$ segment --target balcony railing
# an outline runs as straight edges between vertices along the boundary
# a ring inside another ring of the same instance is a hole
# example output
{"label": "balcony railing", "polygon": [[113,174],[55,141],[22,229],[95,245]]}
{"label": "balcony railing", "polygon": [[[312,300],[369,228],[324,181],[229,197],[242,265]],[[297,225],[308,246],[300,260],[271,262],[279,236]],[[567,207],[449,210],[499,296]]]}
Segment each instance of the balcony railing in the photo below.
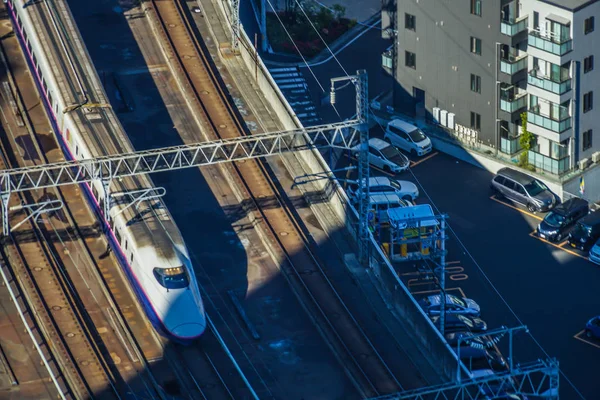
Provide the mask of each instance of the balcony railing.
{"label": "balcony railing", "polygon": [[512,19],[506,20],[501,20],[501,33],[510,36],[514,36],[519,33],[527,29],[528,23],[528,16],[525,16],[516,20]]}
{"label": "balcony railing", "polygon": [[563,94],[570,90],[572,82],[571,78],[567,76],[567,78],[561,81],[557,81],[549,77],[545,76],[541,74],[535,70],[530,70],[528,77],[528,83],[535,86],[559,95]]}
{"label": "balcony railing", "polygon": [[500,108],[504,111],[511,113],[515,112],[526,107],[527,101],[527,92],[522,92],[513,96],[505,95],[500,95]]}
{"label": "balcony railing", "polygon": [[509,136],[511,137],[500,137],[500,151],[506,154],[511,155],[516,153],[522,150],[522,147],[520,143],[520,139],[517,135],[517,137]]}
{"label": "balcony railing", "polygon": [[387,50],[386,52],[382,53],[382,66],[389,69],[393,69],[393,54],[392,50]]}
{"label": "balcony railing", "polygon": [[527,68],[527,54],[516,57],[512,56],[507,58],[501,59],[501,63],[500,68],[501,72],[512,75],[526,68]]}
{"label": "balcony railing", "polygon": [[535,151],[539,149],[535,149],[529,150],[528,155],[528,159],[529,163],[533,165],[538,169],[557,175],[561,175],[570,170],[570,157],[567,155],[563,156],[560,158],[553,158],[542,154],[537,151]]}
{"label": "balcony railing", "polygon": [[572,38],[553,38],[544,36],[538,31],[530,31],[528,39],[528,45],[551,53],[557,55],[561,56],[572,50]]}
{"label": "balcony railing", "polygon": [[553,116],[541,115],[539,106],[535,106],[528,110],[528,122],[542,127],[549,130],[559,133],[563,132],[571,127],[572,121],[567,109],[561,108],[558,116],[552,115]]}

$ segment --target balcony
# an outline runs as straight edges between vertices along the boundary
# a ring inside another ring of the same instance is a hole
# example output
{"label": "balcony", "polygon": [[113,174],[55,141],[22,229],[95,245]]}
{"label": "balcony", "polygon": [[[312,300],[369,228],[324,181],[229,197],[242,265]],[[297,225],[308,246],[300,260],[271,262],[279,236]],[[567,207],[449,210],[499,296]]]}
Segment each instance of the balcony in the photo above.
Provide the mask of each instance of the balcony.
{"label": "balcony", "polygon": [[515,93],[513,91],[505,90],[501,90],[500,95],[500,108],[501,110],[512,114],[525,108],[527,104],[527,92],[523,92]]}
{"label": "balcony", "polygon": [[389,49],[382,53],[382,66],[387,69],[392,70],[393,68],[393,51],[391,48],[387,48]]}
{"label": "balcony", "polygon": [[549,113],[552,115],[545,115],[541,114],[539,105],[537,105],[528,109],[528,122],[554,132],[561,133],[571,128],[572,121],[567,109],[563,107],[559,107],[559,113]]}
{"label": "balcony", "polygon": [[522,70],[527,68],[527,62],[528,62],[526,54],[518,56],[510,55],[505,58],[501,58],[500,67],[500,71],[506,74],[513,75]]}
{"label": "balcony", "polygon": [[512,37],[526,30],[528,26],[528,15],[518,19],[509,18],[505,20],[501,20],[501,33]]}
{"label": "balcony", "polygon": [[528,45],[550,53],[556,55],[561,56],[571,51],[572,49],[572,39],[567,37],[559,38],[555,37],[551,37],[543,35],[538,31],[530,31],[528,39]]}
{"label": "balcony", "polygon": [[500,137],[500,151],[505,154],[512,155],[517,153],[523,149],[521,145],[519,136],[510,136],[506,135]]}
{"label": "balcony", "polygon": [[556,94],[561,95],[567,92],[571,89],[572,80],[568,74],[568,70],[564,71],[567,73],[560,73],[561,76],[551,77],[545,76],[536,70],[530,70],[528,76],[528,84],[538,87],[542,89]]}
{"label": "balcony", "polygon": [[570,170],[570,157],[566,153],[558,155],[559,158],[555,158],[548,156],[539,153],[539,148],[535,147],[534,149],[529,150],[528,155],[528,160],[530,164],[536,167],[536,169],[548,172],[552,174],[558,175],[562,175]]}

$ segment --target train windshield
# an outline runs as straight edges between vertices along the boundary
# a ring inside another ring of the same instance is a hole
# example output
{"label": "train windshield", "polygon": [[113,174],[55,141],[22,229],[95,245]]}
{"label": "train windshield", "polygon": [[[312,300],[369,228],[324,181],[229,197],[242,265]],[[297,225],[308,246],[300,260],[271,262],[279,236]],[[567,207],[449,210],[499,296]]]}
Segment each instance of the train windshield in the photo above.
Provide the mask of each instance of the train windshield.
{"label": "train windshield", "polygon": [[160,284],[167,289],[179,289],[186,288],[189,284],[189,279],[184,267],[180,266],[181,267],[169,268],[153,268],[154,275]]}

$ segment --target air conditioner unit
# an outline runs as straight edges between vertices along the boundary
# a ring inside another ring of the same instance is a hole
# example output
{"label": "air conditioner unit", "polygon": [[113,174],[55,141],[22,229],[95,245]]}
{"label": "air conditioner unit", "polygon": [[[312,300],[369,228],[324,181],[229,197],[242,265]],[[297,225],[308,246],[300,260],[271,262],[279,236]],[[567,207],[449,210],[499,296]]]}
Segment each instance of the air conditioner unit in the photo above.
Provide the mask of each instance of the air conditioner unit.
{"label": "air conditioner unit", "polygon": [[579,169],[582,170],[583,170],[588,167],[588,166],[591,162],[592,161],[588,158],[584,158],[579,161]]}
{"label": "air conditioner unit", "polygon": [[440,108],[438,107],[433,107],[432,111],[433,115],[433,120],[437,123],[439,124],[440,118]]}
{"label": "air conditioner unit", "polygon": [[440,113],[440,119],[439,123],[443,126],[447,126],[447,119],[448,111],[446,110],[441,110]]}
{"label": "air conditioner unit", "polygon": [[600,160],[600,152],[594,152],[592,155],[592,160],[594,163],[598,163]]}
{"label": "air conditioner unit", "polygon": [[453,113],[448,113],[447,118],[447,127],[454,130],[455,128],[455,114]]}

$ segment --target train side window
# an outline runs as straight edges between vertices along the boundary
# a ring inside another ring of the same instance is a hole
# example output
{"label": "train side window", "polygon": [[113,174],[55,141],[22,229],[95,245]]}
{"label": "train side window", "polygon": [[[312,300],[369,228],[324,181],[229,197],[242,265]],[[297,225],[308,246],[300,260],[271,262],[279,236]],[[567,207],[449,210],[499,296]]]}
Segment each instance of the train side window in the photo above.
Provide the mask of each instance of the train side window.
{"label": "train side window", "polygon": [[23,33],[23,37],[26,42],[29,43],[28,38],[27,32],[25,30]]}
{"label": "train side window", "polygon": [[48,93],[48,97],[50,108],[52,108],[53,102],[53,101],[52,97],[50,93]]}
{"label": "train side window", "polygon": [[42,78],[42,83],[44,90],[45,93],[48,93],[48,88],[46,82],[44,78]]}
{"label": "train side window", "polygon": [[78,145],[76,145],[75,148],[75,155],[77,156],[79,154],[78,149]]}
{"label": "train side window", "polygon": [[36,54],[32,54],[32,58],[34,66],[37,67],[38,64],[37,59],[35,55]]}
{"label": "train side window", "polygon": [[131,261],[130,261],[132,264],[134,256],[132,252],[130,258]]}
{"label": "train side window", "polygon": [[127,250],[128,246],[128,242],[129,241],[125,240],[125,250]]}
{"label": "train side window", "polygon": [[31,45],[29,41],[27,41],[26,44],[28,49],[30,53],[32,53],[32,49]]}

